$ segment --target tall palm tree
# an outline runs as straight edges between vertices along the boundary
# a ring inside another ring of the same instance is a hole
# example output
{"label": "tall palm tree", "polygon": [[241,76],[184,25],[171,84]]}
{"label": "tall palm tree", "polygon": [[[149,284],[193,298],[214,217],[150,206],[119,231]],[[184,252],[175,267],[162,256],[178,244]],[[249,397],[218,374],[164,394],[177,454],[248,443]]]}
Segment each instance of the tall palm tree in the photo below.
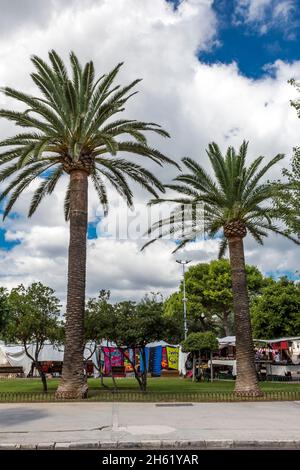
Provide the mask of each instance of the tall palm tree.
{"label": "tall palm tree", "polygon": [[37,97],[6,87],[1,90],[7,96],[27,105],[24,112],[0,109],[0,116],[27,130],[0,142],[0,146],[7,148],[0,156],[0,165],[4,166],[0,173],[0,181],[10,179],[0,197],[0,201],[6,199],[4,218],[9,214],[18,198],[31,182],[40,177],[40,184],[33,194],[29,210],[29,217],[33,214],[44,197],[53,192],[60,177],[66,173],[70,179],[66,194],[64,207],[66,220],[69,220],[70,236],[68,262],[68,275],[65,348],[62,380],[57,392],[59,396],[76,397],[85,395],[87,387],[84,382],[83,366],[85,285],[86,277],[86,245],[88,194],[88,181],[91,181],[105,210],[108,205],[106,183],[110,183],[131,207],[133,196],[128,179],[138,183],[155,197],[164,189],[157,177],[143,166],[124,158],[123,153],[135,154],[143,159],[151,160],[160,165],[174,162],[157,150],[149,146],[145,135],[148,131],[167,138],[169,134],[157,124],[126,119],[115,119],[116,114],[122,112],[128,99],[135,94],[132,90],[140,80],[136,80],[124,87],[116,86],[114,81],[122,64],[118,64],[111,72],[96,79],[93,62],[89,62],[82,68],[75,54],[70,53],[71,75],[56,51],[50,51],[48,63],[36,56],[31,57],[36,71],[30,75],[39,90]]}
{"label": "tall palm tree", "polygon": [[[221,237],[219,257],[223,257],[228,246],[232,275],[232,283],[234,306],[236,342],[237,376],[235,388],[236,393],[257,395],[261,394],[255,369],[253,343],[252,339],[245,265],[243,239],[249,233],[259,244],[263,244],[263,239],[269,231],[284,235],[297,242],[276,225],[272,202],[272,196],[285,186],[274,182],[260,182],[266,173],[285,156],[279,154],[261,168],[263,157],[258,157],[246,168],[247,143],[243,142],[237,154],[233,147],[228,148],[224,157],[216,143],[210,144],[207,151],[214,177],[212,177],[195,161],[187,157],[182,160],[188,172],[177,176],[174,184],[165,186],[181,194],[182,196],[166,199],[158,199],[154,202],[170,201],[179,204],[171,216],[160,220],[150,228],[149,234],[160,231],[158,235],[147,243],[144,247],[150,244],[158,238],[162,238],[168,231],[182,231],[176,251],[190,241],[196,239],[205,232],[211,237]],[[204,220],[199,220],[195,217],[197,204],[203,204],[204,212]],[[181,221],[177,228],[174,220]],[[189,212],[186,205],[192,208]]]}

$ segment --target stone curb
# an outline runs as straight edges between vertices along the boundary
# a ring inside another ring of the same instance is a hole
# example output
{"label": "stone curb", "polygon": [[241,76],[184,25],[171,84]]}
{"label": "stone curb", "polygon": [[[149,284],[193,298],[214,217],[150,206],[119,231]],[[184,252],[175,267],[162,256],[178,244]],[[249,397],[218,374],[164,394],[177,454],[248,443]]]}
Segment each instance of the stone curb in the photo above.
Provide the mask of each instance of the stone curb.
{"label": "stone curb", "polygon": [[33,444],[29,444],[0,443],[0,450],[77,450],[81,449],[108,450],[121,449],[125,450],[132,449],[184,449],[186,450],[191,449],[197,450],[214,449],[255,449],[259,448],[276,449],[300,449],[300,440],[266,440],[262,441],[248,440],[242,441],[221,439],[219,440],[199,440],[195,441],[189,440],[155,440],[133,441],[105,441],[75,442],[49,442]]}

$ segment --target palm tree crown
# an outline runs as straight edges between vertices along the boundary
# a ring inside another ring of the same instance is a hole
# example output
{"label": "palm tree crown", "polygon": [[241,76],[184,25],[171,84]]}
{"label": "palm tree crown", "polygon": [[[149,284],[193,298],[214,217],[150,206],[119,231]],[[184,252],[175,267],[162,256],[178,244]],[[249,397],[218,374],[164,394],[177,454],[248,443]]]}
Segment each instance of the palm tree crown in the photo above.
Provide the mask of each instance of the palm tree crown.
{"label": "palm tree crown", "polygon": [[[213,143],[209,145],[207,152],[213,170],[214,178],[209,175],[197,162],[189,158],[185,158],[181,160],[190,173],[180,174],[174,179],[175,183],[165,186],[180,193],[184,196],[168,199],[158,199],[151,202],[158,203],[165,201],[179,203],[176,212],[176,219],[188,222],[196,214],[192,211],[186,211],[186,205],[190,203],[193,208],[200,202],[204,207],[204,224],[190,223],[190,230],[185,230],[175,251],[190,241],[195,239],[205,231],[209,237],[221,236],[219,256],[223,256],[227,247],[228,238],[236,233],[243,238],[248,231],[258,243],[263,244],[263,239],[269,231],[284,235],[296,242],[294,238],[276,224],[276,213],[272,204],[272,198],[276,191],[282,190],[285,185],[277,182],[261,182],[267,171],[285,156],[280,153],[265,165],[261,166],[264,156],[257,157],[247,168],[245,163],[247,153],[248,143],[244,141],[237,153],[233,147],[229,147],[224,157],[217,144]],[[174,219],[174,212],[172,216],[159,221],[149,230],[150,234],[163,226],[169,227]],[[157,238],[161,238],[166,232],[161,231]],[[144,246],[153,243],[153,239]]]}
{"label": "palm tree crown", "polygon": [[[113,83],[122,64],[118,64],[111,72],[95,80],[93,62],[88,62],[83,69],[74,53],[69,54],[72,71],[71,78],[62,60],[54,50],[49,53],[50,65],[37,56],[31,57],[36,70],[30,76],[41,92],[41,96],[32,96],[8,87],[1,89],[5,95],[25,104],[28,108],[23,112],[1,109],[0,116],[12,121],[18,126],[26,128],[26,132],[18,134],[0,142],[0,146],[8,148],[0,156],[0,165],[4,165],[4,169],[0,172],[0,182],[16,174],[1,195],[0,201],[9,195],[4,212],[4,218],[8,215],[19,196],[36,177],[42,177],[42,181],[33,196],[29,211],[29,217],[33,214],[44,196],[52,193],[60,177],[74,169],[84,170],[90,175],[101,202],[106,210],[108,202],[105,182],[109,181],[114,188],[126,199],[128,205],[132,205],[132,193],[128,185],[127,177],[141,185],[156,197],[158,191],[164,191],[162,184],[152,173],[141,166],[123,158],[117,158],[117,152],[127,152],[141,156],[160,164],[173,162],[157,150],[148,146],[145,134],[148,130],[167,138],[168,133],[157,124],[132,120],[114,120],[115,115],[123,111],[125,102],[137,92],[130,92],[140,80],[136,80],[124,87],[116,86]],[[65,206],[65,217],[69,216],[69,194],[67,190]],[[125,134],[128,140],[122,140]]]}

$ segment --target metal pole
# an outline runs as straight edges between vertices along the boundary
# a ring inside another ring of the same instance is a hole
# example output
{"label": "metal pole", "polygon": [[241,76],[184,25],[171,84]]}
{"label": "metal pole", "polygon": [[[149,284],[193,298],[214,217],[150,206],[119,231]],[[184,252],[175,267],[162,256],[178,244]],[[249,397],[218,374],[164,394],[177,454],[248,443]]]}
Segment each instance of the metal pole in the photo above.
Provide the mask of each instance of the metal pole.
{"label": "metal pole", "polygon": [[185,275],[185,266],[191,261],[189,260],[184,260],[186,261],[180,260],[176,260],[176,262],[182,265],[183,279],[183,313],[184,333],[184,338],[186,341],[187,337],[188,328],[187,325],[187,301],[186,294]]}
{"label": "metal pole", "polygon": [[186,306],[187,300],[186,296],[185,279],[185,263],[182,264],[183,270],[183,305],[184,323],[184,338],[186,341],[187,337],[187,304]]}

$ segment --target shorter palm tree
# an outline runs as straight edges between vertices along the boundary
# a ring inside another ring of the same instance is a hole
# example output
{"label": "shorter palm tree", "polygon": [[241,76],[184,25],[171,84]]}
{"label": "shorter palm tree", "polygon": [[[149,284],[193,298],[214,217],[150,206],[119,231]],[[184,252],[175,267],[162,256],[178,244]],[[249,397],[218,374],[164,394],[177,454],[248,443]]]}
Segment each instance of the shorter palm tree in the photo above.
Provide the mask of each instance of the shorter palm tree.
{"label": "shorter palm tree", "polygon": [[[228,246],[232,275],[232,282],[236,338],[237,377],[235,388],[236,393],[243,394],[260,395],[260,391],[255,368],[253,342],[252,338],[244,254],[243,238],[249,233],[259,244],[263,244],[263,239],[270,232],[283,235],[298,243],[300,243],[275,224],[276,214],[273,209],[272,198],[276,192],[284,189],[285,185],[277,182],[260,182],[266,173],[280,161],[285,155],[280,154],[276,156],[262,168],[263,156],[258,157],[246,168],[247,143],[243,142],[238,152],[229,147],[224,157],[217,144],[213,143],[209,145],[207,152],[213,172],[214,179],[195,161],[189,158],[183,158],[183,163],[189,172],[180,175],[175,178],[175,183],[165,186],[183,195],[176,198],[154,200],[152,203],[167,201],[179,204],[171,216],[160,220],[150,228],[149,233],[158,234],[155,238],[149,241],[144,247],[163,236],[170,230],[176,233],[179,228],[182,232],[176,251],[190,241],[196,239],[205,232],[212,238],[221,237],[219,257],[223,257]],[[196,220],[197,204],[202,204],[204,211],[204,221]],[[182,221],[177,228],[174,220]],[[191,206],[192,210],[187,210],[187,205]]]}

